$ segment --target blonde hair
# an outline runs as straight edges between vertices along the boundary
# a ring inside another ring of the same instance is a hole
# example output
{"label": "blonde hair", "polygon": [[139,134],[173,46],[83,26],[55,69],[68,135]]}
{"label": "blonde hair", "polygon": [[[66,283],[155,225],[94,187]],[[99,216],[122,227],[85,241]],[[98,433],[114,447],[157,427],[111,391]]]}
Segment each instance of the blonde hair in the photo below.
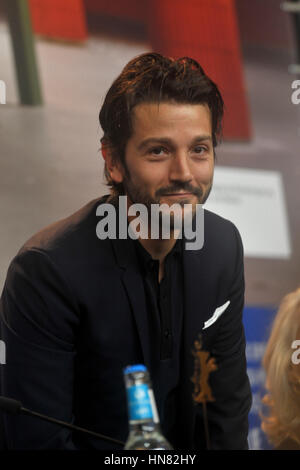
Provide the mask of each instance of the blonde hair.
{"label": "blonde hair", "polygon": [[274,446],[278,446],[284,440],[290,438],[300,444],[300,365],[293,364],[292,359],[293,350],[292,345],[293,341],[300,338],[300,287],[297,290],[286,295],[282,301],[274,321],[263,359],[263,366],[266,372],[266,385],[267,393],[263,398],[262,402],[269,408],[269,412],[268,416],[262,416],[262,429],[266,434],[269,440]]}

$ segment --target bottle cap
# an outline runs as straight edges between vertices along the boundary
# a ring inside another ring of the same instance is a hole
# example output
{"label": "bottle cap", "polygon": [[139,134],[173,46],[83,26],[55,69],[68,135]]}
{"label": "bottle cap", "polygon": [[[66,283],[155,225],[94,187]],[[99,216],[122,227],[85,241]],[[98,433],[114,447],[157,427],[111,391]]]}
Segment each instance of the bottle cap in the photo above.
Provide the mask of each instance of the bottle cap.
{"label": "bottle cap", "polygon": [[146,366],[145,366],[142,364],[139,364],[135,365],[127,366],[124,370],[124,374],[134,373],[135,372],[146,372],[147,370]]}

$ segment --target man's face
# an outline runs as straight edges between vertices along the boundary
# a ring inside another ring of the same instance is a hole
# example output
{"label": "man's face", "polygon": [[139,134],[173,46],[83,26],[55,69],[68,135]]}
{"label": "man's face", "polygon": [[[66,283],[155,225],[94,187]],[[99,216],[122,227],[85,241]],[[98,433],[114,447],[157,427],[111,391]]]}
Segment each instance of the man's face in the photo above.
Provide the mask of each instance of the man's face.
{"label": "man's face", "polygon": [[149,208],[151,204],[159,204],[166,203],[170,206],[176,202],[182,206],[185,204],[191,204],[195,213],[196,204],[204,204],[211,190],[214,166],[214,153],[212,141],[211,116],[209,108],[205,105],[180,104],[171,102],[164,103],[143,103],[136,106],[133,111],[133,133],[127,143],[125,151],[125,162],[126,168],[121,169],[121,179],[130,203],[143,203]]}

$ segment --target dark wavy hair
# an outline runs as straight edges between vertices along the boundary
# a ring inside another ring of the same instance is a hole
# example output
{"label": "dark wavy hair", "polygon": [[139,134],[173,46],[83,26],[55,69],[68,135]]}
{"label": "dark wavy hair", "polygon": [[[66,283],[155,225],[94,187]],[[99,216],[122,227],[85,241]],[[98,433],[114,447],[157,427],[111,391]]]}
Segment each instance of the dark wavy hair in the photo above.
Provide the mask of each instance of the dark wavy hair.
{"label": "dark wavy hair", "polygon": [[[114,160],[120,161],[125,169],[125,151],[128,140],[132,134],[132,109],[140,103],[167,102],[173,102],[185,104],[207,104],[211,112],[213,146],[216,147],[221,135],[224,103],[218,87],[205,73],[203,69],[197,61],[188,57],[184,57],[177,59],[169,58],[157,53],[144,53],[131,60],[124,68],[120,75],[115,79],[107,93],[99,115],[99,121],[104,133],[101,142],[103,147],[109,149]],[[110,176],[105,163],[105,176],[108,184],[111,188],[114,195],[124,194],[123,185],[114,183]]]}

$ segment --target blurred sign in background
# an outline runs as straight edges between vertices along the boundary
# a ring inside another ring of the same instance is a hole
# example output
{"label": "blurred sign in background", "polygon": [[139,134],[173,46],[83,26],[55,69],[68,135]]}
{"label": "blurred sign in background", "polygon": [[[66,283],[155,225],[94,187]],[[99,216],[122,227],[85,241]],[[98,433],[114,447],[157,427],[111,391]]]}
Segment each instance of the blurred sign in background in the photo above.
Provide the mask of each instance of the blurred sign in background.
{"label": "blurred sign in background", "polygon": [[248,169],[221,167],[216,167],[215,171],[213,188],[205,207],[210,210],[232,221],[238,228],[244,244],[244,253],[246,257],[252,257],[276,259],[290,259],[291,253],[290,238],[284,190],[281,174],[279,172]]}

